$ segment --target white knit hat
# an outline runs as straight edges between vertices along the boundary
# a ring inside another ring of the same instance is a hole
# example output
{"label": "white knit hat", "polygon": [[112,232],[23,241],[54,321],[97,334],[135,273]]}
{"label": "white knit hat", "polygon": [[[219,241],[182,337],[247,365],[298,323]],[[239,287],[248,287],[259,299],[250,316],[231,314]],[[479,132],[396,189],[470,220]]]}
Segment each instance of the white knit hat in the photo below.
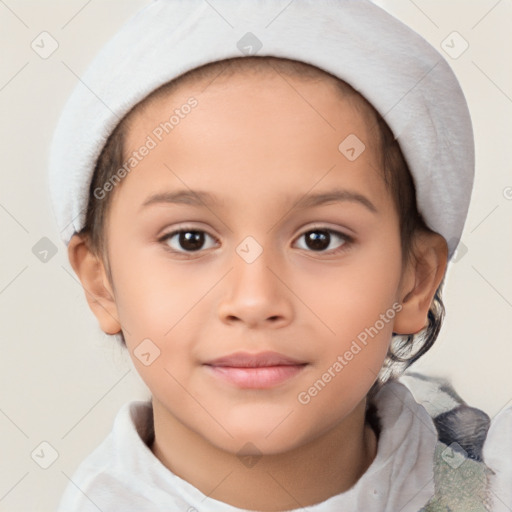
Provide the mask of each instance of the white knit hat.
{"label": "white knit hat", "polygon": [[280,57],[306,62],[341,78],[362,94],[385,119],[398,141],[408,164],[416,187],[418,207],[428,226],[446,239],[451,259],[460,239],[468,211],[474,176],[474,145],[471,121],[466,101],[454,73],[439,52],[417,34],[385,11],[367,0],[216,0],[215,4],[200,0],[155,0],[131,19],[102,49],[78,83],[66,105],[57,126],[50,153],[50,195],[61,238],[67,246],[73,234],[84,227],[90,184],[97,159],[108,137],[126,113],[158,87],[192,69],[214,61],[251,55]]}

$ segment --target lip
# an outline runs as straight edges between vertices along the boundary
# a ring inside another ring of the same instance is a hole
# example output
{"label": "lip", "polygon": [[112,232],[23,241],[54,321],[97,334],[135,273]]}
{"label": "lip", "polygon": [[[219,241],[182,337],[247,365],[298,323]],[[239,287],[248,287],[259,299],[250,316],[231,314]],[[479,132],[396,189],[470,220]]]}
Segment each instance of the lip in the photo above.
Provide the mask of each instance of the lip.
{"label": "lip", "polygon": [[239,352],[233,353],[204,363],[209,366],[226,367],[254,368],[261,367],[295,365],[305,364],[305,362],[284,355],[273,351],[266,351],[257,353]]}
{"label": "lip", "polygon": [[306,362],[295,359],[273,351],[267,351],[253,354],[245,352],[238,352],[209,361],[203,364],[206,368],[213,376],[240,388],[251,389],[264,389],[274,387],[287,381],[302,371],[307,364]]}

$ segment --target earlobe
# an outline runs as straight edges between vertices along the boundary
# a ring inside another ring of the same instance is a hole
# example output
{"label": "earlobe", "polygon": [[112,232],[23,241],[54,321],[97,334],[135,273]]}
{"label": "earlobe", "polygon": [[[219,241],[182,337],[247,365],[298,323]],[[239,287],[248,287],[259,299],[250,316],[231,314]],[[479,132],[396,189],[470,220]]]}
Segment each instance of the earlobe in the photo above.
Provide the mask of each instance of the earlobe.
{"label": "earlobe", "polygon": [[115,334],[121,331],[121,327],[118,317],[118,313],[113,291],[109,284],[103,262],[90,249],[85,238],[75,234],[72,238],[68,246],[68,257],[71,265],[80,280],[86,296],[86,299],[93,313],[98,320],[101,329],[107,334]]}
{"label": "earlobe", "polygon": [[397,334],[414,334],[419,332],[428,325],[428,312],[435,294],[444,276],[447,264],[448,250],[445,239],[436,233],[418,233],[415,248],[416,258],[412,260],[406,269],[400,292],[402,308],[395,318],[393,332]]}

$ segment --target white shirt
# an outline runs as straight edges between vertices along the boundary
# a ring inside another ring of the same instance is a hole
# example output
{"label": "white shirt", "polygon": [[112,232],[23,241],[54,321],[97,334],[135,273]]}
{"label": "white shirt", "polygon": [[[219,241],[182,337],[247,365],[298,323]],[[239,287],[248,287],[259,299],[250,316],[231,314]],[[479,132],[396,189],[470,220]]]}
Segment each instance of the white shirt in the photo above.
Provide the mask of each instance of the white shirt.
{"label": "white shirt", "polygon": [[483,456],[485,463],[496,473],[491,481],[491,494],[493,498],[493,512],[508,512],[512,511],[512,406],[504,409],[492,420],[483,449]]}
{"label": "white shirt", "polygon": [[[160,511],[203,512],[240,512],[244,510],[207,497],[195,487],[171,472],[154,455],[147,444],[152,433],[152,411],[150,402],[134,401],[125,404],[119,411],[110,434],[80,465],[67,487],[59,505],[58,512],[119,512],[156,512]],[[308,512],[362,511],[367,512],[418,512],[434,494],[433,458],[437,440],[436,428],[426,409],[415,401],[411,392],[404,384],[395,381],[386,383],[377,396],[376,404],[381,423],[381,428],[376,457],[361,478],[347,491],[307,508]],[[498,478],[499,490],[504,497],[512,480],[512,471],[509,460],[504,460],[498,446],[487,446],[487,454],[504,472],[509,478]],[[503,442],[505,429],[493,424],[488,435]],[[512,432],[512,408],[500,425],[508,424],[508,432]]]}

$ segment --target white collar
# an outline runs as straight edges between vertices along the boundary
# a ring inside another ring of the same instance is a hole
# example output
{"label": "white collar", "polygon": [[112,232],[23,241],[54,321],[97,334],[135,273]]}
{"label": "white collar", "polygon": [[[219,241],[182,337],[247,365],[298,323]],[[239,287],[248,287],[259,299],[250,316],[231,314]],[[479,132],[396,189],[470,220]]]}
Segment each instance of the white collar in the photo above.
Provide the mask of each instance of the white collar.
{"label": "white collar", "polygon": [[[346,492],[332,497],[316,505],[307,507],[308,512],[323,512],[355,509],[367,512],[397,511],[406,512],[416,512],[423,507],[434,494],[433,460],[437,437],[435,426],[425,408],[416,402],[408,388],[400,382],[393,381],[384,385],[377,395],[375,401],[381,424],[381,430],[376,457],[364,475]],[[207,497],[196,488],[171,472],[154,456],[147,444],[152,436],[153,423],[151,402],[134,401],[125,404],[118,413],[112,431],[104,443],[111,443],[112,458],[109,463],[112,476],[117,476],[126,491],[128,504],[145,497],[140,503],[154,504],[154,510],[166,510],[178,506],[183,510],[207,510],[211,512],[239,512],[243,510]]]}

